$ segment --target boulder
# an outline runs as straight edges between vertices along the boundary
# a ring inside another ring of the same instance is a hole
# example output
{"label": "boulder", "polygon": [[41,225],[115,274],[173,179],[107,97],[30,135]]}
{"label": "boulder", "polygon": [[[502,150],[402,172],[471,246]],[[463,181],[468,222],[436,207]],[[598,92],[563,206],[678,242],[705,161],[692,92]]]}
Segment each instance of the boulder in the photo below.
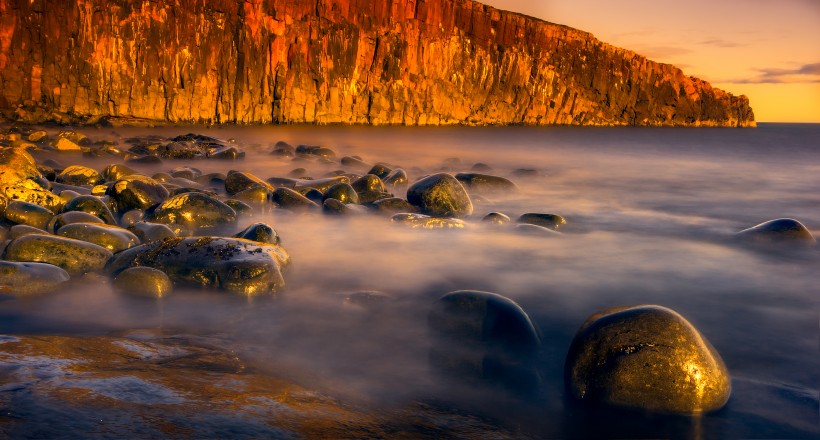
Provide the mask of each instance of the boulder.
{"label": "boulder", "polygon": [[726,366],[718,353],[696,328],[680,315],[669,309],[654,304],[606,310],[589,317],[576,334],[571,344],[564,368],[565,383],[568,395],[580,403],[667,413],[697,413],[714,411],[724,406],[730,397],[731,381]]}
{"label": "boulder", "polygon": [[107,193],[115,204],[119,213],[123,213],[134,209],[145,210],[166,200],[169,196],[168,190],[159,182],[146,176],[140,175],[129,175],[117,181],[108,189]]}
{"label": "boulder", "polygon": [[96,196],[90,195],[81,195],[73,198],[64,205],[60,213],[74,212],[75,211],[84,212],[95,216],[102,220],[107,224],[117,224],[117,222],[108,206],[103,200]]}
{"label": "boulder", "polygon": [[274,188],[268,183],[256,176],[250,173],[235,171],[229,171],[225,179],[224,186],[229,195],[233,195],[245,190],[258,187],[264,188],[272,192]]}
{"label": "boulder", "polygon": [[55,181],[59,183],[78,186],[87,185],[93,186],[103,182],[103,181],[99,173],[95,169],[80,165],[73,165],[66,168],[60,173],[55,176]]}
{"label": "boulder", "polygon": [[113,280],[113,285],[117,290],[134,295],[152,298],[161,298],[168,295],[173,289],[173,283],[166,273],[160,270],[148,267],[140,266],[128,268],[120,272]]}
{"label": "boulder", "polygon": [[167,225],[140,221],[136,221],[132,225],[128,226],[128,230],[138,237],[141,243],[145,244],[163,240],[167,238],[175,238],[178,236]]}
{"label": "boulder", "polygon": [[508,193],[517,191],[518,187],[511,181],[503,177],[478,173],[459,173],[454,176],[458,181],[462,183],[469,192],[475,194],[483,194]]}
{"label": "boulder", "polygon": [[422,213],[437,217],[464,217],[472,214],[473,206],[469,195],[459,181],[449,174],[445,173],[439,173],[424,178],[411,185],[407,192],[407,198],[408,202],[418,207]]}
{"label": "boulder", "polygon": [[271,193],[271,201],[281,208],[292,209],[307,209],[318,208],[317,204],[298,192],[289,188],[279,187]]}
{"label": "boulder", "polygon": [[103,268],[112,255],[111,251],[93,243],[52,235],[25,235],[12,240],[6,247],[3,258],[12,261],[48,263],[63,268],[72,276],[99,270]]}
{"label": "boulder", "polygon": [[4,213],[6,219],[17,224],[22,224],[45,230],[50,220],[54,217],[54,213],[50,210],[36,204],[18,200],[12,200],[7,206]]}
{"label": "boulder", "polygon": [[135,247],[120,253],[112,259],[107,268],[114,276],[130,267],[144,266],[156,268],[166,273],[174,283],[196,286],[221,289],[249,296],[273,293],[285,285],[281,270],[289,264],[290,259],[285,249],[277,245],[265,244],[237,238],[207,237],[190,237],[169,239]]}
{"label": "boulder", "polygon": [[328,188],[324,194],[322,200],[324,201],[328,199],[335,199],[343,203],[347,204],[351,203],[356,205],[359,201],[359,196],[353,187],[347,183],[338,183]]}
{"label": "boulder", "polygon": [[277,245],[280,244],[280,238],[275,230],[269,225],[262,223],[254,223],[238,233],[233,237],[241,238],[257,242]]}
{"label": "boulder", "polygon": [[56,232],[57,235],[93,243],[103,247],[114,253],[139,245],[141,243],[139,238],[134,234],[128,230],[114,225],[109,225],[101,223],[73,223],[60,227]]}
{"label": "boulder", "polygon": [[151,215],[152,220],[161,223],[171,225],[180,225],[190,229],[207,228],[236,222],[236,212],[229,206],[215,198],[201,193],[189,192],[174,196],[166,200],[156,207]]}
{"label": "boulder", "polygon": [[0,261],[0,293],[6,293],[22,295],[33,294],[38,294],[55,291],[70,279],[68,272],[61,268],[50,264],[31,262],[22,262]]}

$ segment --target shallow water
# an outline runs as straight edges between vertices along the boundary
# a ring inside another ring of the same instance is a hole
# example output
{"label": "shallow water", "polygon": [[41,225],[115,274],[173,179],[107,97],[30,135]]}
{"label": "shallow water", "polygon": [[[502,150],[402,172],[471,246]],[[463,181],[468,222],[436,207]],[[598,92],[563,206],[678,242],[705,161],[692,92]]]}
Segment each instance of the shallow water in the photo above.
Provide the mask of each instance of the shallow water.
{"label": "shallow water", "polygon": [[[427,401],[479,415],[525,436],[558,438],[599,436],[709,438],[811,438],[818,435],[818,387],[820,376],[818,317],[819,250],[763,250],[740,247],[728,240],[734,232],[780,216],[796,218],[820,235],[820,125],[761,124],[758,129],[538,128],[169,127],[153,129],[83,129],[91,137],[124,141],[128,136],[154,134],[169,136],[193,132],[234,140],[248,153],[241,161],[166,162],[156,167],[134,167],[152,174],[186,163],[207,172],[237,169],[268,179],[302,166],[314,178],[344,166],[283,160],[267,155],[276,141],[330,146],[340,156],[359,155],[368,163],[385,162],[407,169],[412,178],[437,170],[468,171],[476,161],[485,163],[520,186],[518,193],[493,195],[479,201],[466,229],[437,231],[406,229],[374,214],[342,219],[313,214],[263,213],[242,221],[237,230],[258,220],[275,226],[294,262],[286,276],[287,287],[273,298],[239,299],[222,294],[179,291],[159,303],[115,295],[105,278],[92,276],[55,295],[0,301],[0,332],[7,334],[41,333],[87,334],[134,328],[169,328],[204,334],[228,335],[238,352],[259,369],[325,390],[330,394],[382,410],[414,401]],[[581,413],[564,403],[562,377],[563,360],[575,331],[588,316],[610,307],[656,303],[676,310],[694,324],[722,355],[733,377],[733,396],[724,410],[697,418],[605,413]],[[543,344],[537,363],[544,386],[526,398],[496,387],[466,383],[440,375],[429,366],[430,335],[425,321],[433,300],[459,288],[497,292],[519,302],[541,332]],[[528,211],[562,214],[568,221],[563,237],[520,235],[511,228],[485,226],[479,219],[493,210],[515,217]],[[368,308],[344,303],[345,292],[380,291],[390,299]],[[116,160],[57,155],[63,164],[85,163],[100,169]],[[145,393],[136,382],[107,384],[102,393]],[[537,177],[515,177],[513,169],[536,169]],[[147,404],[163,396],[139,395]]]}

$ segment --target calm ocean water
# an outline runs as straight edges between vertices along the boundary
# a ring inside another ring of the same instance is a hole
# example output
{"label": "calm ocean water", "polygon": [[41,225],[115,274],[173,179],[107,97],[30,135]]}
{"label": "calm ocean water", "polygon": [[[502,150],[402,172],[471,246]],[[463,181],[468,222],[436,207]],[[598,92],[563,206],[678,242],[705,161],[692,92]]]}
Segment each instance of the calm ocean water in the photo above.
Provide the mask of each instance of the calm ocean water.
{"label": "calm ocean water", "polygon": [[[820,250],[762,251],[737,246],[730,241],[732,233],[780,216],[798,219],[820,236],[820,125],[761,124],[758,129],[532,128],[191,127],[83,130],[92,137],[122,141],[129,136],[153,134],[173,136],[191,131],[234,140],[249,153],[242,162],[188,162],[206,172],[233,169],[251,172],[262,178],[281,176],[300,166],[315,178],[342,167],[337,164],[283,161],[267,154],[276,141],[326,145],[342,155],[359,155],[368,163],[384,162],[407,169],[412,177],[440,169],[467,171],[478,161],[516,182],[521,191],[477,199],[475,213],[465,230],[439,231],[410,230],[391,224],[386,218],[368,215],[342,220],[316,215],[261,214],[246,222],[265,221],[278,231],[294,262],[286,277],[287,287],[274,298],[247,303],[201,292],[180,292],[164,300],[161,308],[114,295],[107,285],[77,287],[70,291],[26,301],[0,301],[0,331],[9,334],[29,332],[83,334],[126,328],[174,327],[194,332],[230,334],[240,351],[257,366],[299,380],[320,380],[323,388],[343,398],[393,405],[425,399],[483,416],[530,436],[556,438],[599,436],[713,438],[816,438],[819,434],[820,334],[818,328],[820,296]],[[605,414],[579,415],[564,404],[561,369],[573,334],[588,316],[609,307],[654,303],[676,310],[696,326],[724,358],[733,379],[733,396],[724,410],[696,418]],[[543,346],[537,362],[544,388],[525,400],[500,389],[449,382],[432,371],[427,358],[430,345],[426,316],[434,299],[459,288],[492,291],[516,300],[527,312],[542,334]],[[480,224],[481,216],[497,210],[514,218],[525,212],[545,212],[563,215],[568,221],[565,237],[534,237]],[[379,291],[390,297],[377,313],[359,313],[341,305],[345,292]],[[81,162],[101,169],[113,160],[59,157],[65,164]],[[168,162],[142,171],[166,171],[183,163]],[[538,176],[516,177],[514,169],[536,169]]]}

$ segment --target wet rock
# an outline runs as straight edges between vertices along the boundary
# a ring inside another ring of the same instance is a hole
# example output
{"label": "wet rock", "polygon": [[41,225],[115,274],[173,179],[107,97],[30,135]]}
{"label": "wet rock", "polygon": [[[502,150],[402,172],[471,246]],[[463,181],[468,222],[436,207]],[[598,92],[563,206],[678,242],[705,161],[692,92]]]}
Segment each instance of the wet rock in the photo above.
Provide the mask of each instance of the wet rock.
{"label": "wet rock", "polygon": [[323,197],[323,201],[329,199],[335,199],[343,203],[348,204],[350,203],[355,204],[359,203],[359,196],[353,187],[347,183],[339,183],[328,188]]}
{"label": "wet rock", "polygon": [[274,188],[266,182],[258,177],[250,173],[235,171],[229,171],[225,180],[225,188],[228,193],[232,195],[251,188],[262,187],[272,192]]}
{"label": "wet rock", "polygon": [[812,245],[816,244],[816,240],[809,230],[800,222],[796,220],[788,218],[781,218],[762,223],[739,232],[735,235],[736,239],[747,243],[756,244],[785,244],[792,243],[806,245]]}
{"label": "wet rock", "polygon": [[401,213],[391,216],[391,222],[408,226],[412,228],[433,229],[461,229],[465,227],[466,223],[459,219],[451,218],[433,217],[422,214],[412,213]]}
{"label": "wet rock", "polygon": [[400,168],[396,168],[383,178],[384,184],[390,186],[398,186],[403,185],[408,183],[409,179],[406,171]]}
{"label": "wet rock", "polygon": [[336,199],[331,198],[323,201],[322,204],[322,212],[327,215],[336,216],[343,216],[349,214],[349,210],[345,204]]}
{"label": "wet rock", "polygon": [[93,215],[101,219],[108,224],[117,224],[115,219],[108,206],[99,197],[91,195],[80,195],[67,202],[63,207],[61,212],[64,213],[76,211],[88,213]]}
{"label": "wet rock", "polygon": [[293,189],[299,181],[296,179],[281,177],[272,177],[267,179],[266,178],[266,182],[275,187],[285,187]]}
{"label": "wet rock", "polygon": [[148,155],[140,157],[126,159],[126,162],[131,164],[152,165],[157,165],[163,163],[162,159],[156,156]]}
{"label": "wet rock", "polygon": [[480,162],[474,164],[471,168],[472,171],[480,173],[492,172],[493,168],[487,164]]}
{"label": "wet rock", "polygon": [[242,201],[249,204],[259,205],[268,203],[271,191],[267,187],[257,186],[235,193],[233,196],[234,199]]}
{"label": "wet rock", "polygon": [[401,198],[395,197],[381,198],[367,205],[380,212],[392,214],[397,213],[418,213],[418,208]]}
{"label": "wet rock", "polygon": [[158,156],[164,159],[197,159],[205,157],[205,152],[196,144],[186,141],[176,141],[164,145],[157,149]]}
{"label": "wet rock", "polygon": [[472,202],[467,192],[458,180],[446,173],[439,173],[424,178],[414,183],[407,191],[407,198],[408,202],[418,207],[422,213],[438,217],[463,217],[472,214],[473,210]]}
{"label": "wet rock", "polygon": [[141,242],[137,236],[128,230],[114,225],[109,225],[101,223],[72,223],[61,227],[56,232],[57,235],[93,243],[103,247],[114,253],[139,245]]}
{"label": "wet rock", "polygon": [[370,166],[364,162],[359,158],[355,156],[344,156],[340,161],[341,164],[348,167],[357,168],[365,168]]}
{"label": "wet rock", "polygon": [[123,213],[134,209],[145,210],[166,200],[169,196],[168,190],[159,182],[146,176],[138,175],[131,175],[123,178],[117,181],[108,189],[107,194],[115,204],[118,212]]}
{"label": "wet rock", "polygon": [[517,223],[536,225],[555,230],[557,230],[566,224],[566,220],[560,215],[544,213],[525,213],[517,219]]}
{"label": "wet rock", "polygon": [[140,221],[136,221],[127,228],[135,235],[136,235],[142,244],[145,244],[163,240],[167,238],[176,238],[177,236],[168,226],[163,224]]}
{"label": "wet rock", "polygon": [[49,263],[64,269],[72,276],[99,270],[103,268],[112,255],[110,251],[98,245],[83,241],[69,238],[51,235],[25,235],[11,241],[5,250],[4,259],[12,261]]}
{"label": "wet rock", "polygon": [[129,228],[137,222],[142,221],[145,217],[145,212],[138,210],[133,210],[123,213],[119,222],[116,224],[125,228]]}
{"label": "wet rock", "polygon": [[82,150],[81,146],[69,139],[63,137],[59,137],[51,143],[55,150],[59,152],[81,152]]}
{"label": "wet rock", "polygon": [[161,172],[160,173],[156,173],[151,176],[151,178],[158,182],[165,183],[171,182],[170,181],[174,178],[169,173]]}
{"label": "wet rock", "polygon": [[62,268],[46,263],[0,261],[0,293],[22,295],[39,294],[56,291],[65,283],[70,280],[69,274]]}
{"label": "wet rock", "polygon": [[180,225],[192,229],[206,228],[236,222],[236,212],[226,204],[205,194],[194,192],[189,192],[174,196],[166,200],[156,207],[151,215],[153,221],[170,225]]}
{"label": "wet rock", "polygon": [[367,174],[374,175],[382,179],[388,176],[393,170],[384,163],[377,163],[369,170]]}
{"label": "wet rock", "polygon": [[49,191],[50,184],[40,172],[33,157],[23,149],[17,148],[0,148],[0,194],[9,200],[19,200],[36,204],[54,211],[58,210],[64,202],[59,196]]}
{"label": "wet rock", "polygon": [[237,215],[253,214],[254,208],[245,202],[235,199],[228,199],[223,202],[230,207],[235,211]]}
{"label": "wet rock", "polygon": [[344,183],[349,183],[349,179],[345,176],[336,176],[327,178],[311,180],[301,180],[296,183],[293,189],[303,194],[311,189],[315,189],[324,194],[328,189],[337,184]]}
{"label": "wet rock", "polygon": [[12,240],[21,236],[26,235],[38,234],[40,235],[49,233],[41,229],[26,225],[19,224],[11,227],[8,233],[8,238]]}
{"label": "wet rock", "polygon": [[84,185],[96,185],[103,182],[99,173],[95,170],[85,166],[77,165],[73,165],[66,168],[59,174],[55,178],[56,182],[71,185],[81,186]]}
{"label": "wet rock", "polygon": [[173,177],[177,177],[186,179],[190,180],[194,180],[201,176],[201,170],[192,167],[186,166],[180,166],[171,170],[170,175]]}
{"label": "wet rock", "polygon": [[509,223],[511,221],[510,217],[502,213],[496,212],[491,212],[486,215],[482,218],[482,222],[487,222],[489,223],[501,225]]}
{"label": "wet rock", "polygon": [[281,157],[285,157],[289,158],[295,156],[295,151],[294,147],[287,143],[279,140],[276,144],[270,154],[276,156]]}
{"label": "wet rock", "polygon": [[386,188],[382,180],[376,175],[368,173],[352,182],[351,185],[357,193],[362,193],[370,191],[386,192]]}
{"label": "wet rock", "polygon": [[46,228],[47,231],[54,233],[62,227],[69,224],[80,223],[103,223],[103,220],[92,214],[80,211],[70,211],[56,215],[50,220]]}
{"label": "wet rock", "polygon": [[530,392],[541,382],[533,363],[542,343],[537,331],[526,312],[517,304],[509,298],[490,292],[462,290],[448,293],[436,301],[428,318],[428,324],[434,336],[430,359],[433,365],[442,371],[469,380],[487,381],[500,384],[519,391]]}
{"label": "wet rock", "polygon": [[36,204],[13,199],[6,207],[4,215],[6,219],[17,224],[22,224],[45,230],[49,222],[55,214],[52,211]]}
{"label": "wet rock", "polygon": [[245,153],[242,149],[232,146],[220,146],[216,147],[211,147],[206,150],[206,156],[208,159],[223,160],[237,160],[241,159],[245,157]]}
{"label": "wet rock", "polygon": [[475,173],[459,173],[454,176],[470,193],[481,194],[508,193],[517,191],[518,187],[511,181],[503,177],[485,174]]}
{"label": "wet rock", "polygon": [[224,187],[227,177],[225,174],[216,172],[218,173],[210,173],[204,174],[194,179],[198,183],[205,186]]}
{"label": "wet rock", "polygon": [[241,238],[261,243],[265,243],[277,245],[280,244],[280,238],[275,230],[269,225],[262,223],[254,223],[238,233],[233,237]]}
{"label": "wet rock", "polygon": [[322,192],[314,188],[310,188],[303,194],[304,196],[318,205],[320,205],[323,201],[324,196],[323,196]]}
{"label": "wet rock", "polygon": [[161,298],[168,295],[173,289],[173,283],[166,273],[160,270],[149,267],[138,266],[128,268],[120,272],[113,280],[113,286],[117,289],[123,292],[140,296],[155,298]]}
{"label": "wet rock", "polygon": [[137,171],[125,165],[121,164],[113,164],[108,166],[102,171],[101,176],[104,181],[116,181],[128,176],[132,175],[139,174]]}
{"label": "wet rock", "polygon": [[533,178],[538,177],[541,175],[539,171],[535,169],[523,168],[519,168],[514,170],[513,170],[512,174],[517,177],[522,178]]}
{"label": "wet rock", "polygon": [[564,369],[566,389],[571,398],[583,403],[611,405],[618,407],[669,413],[697,413],[714,411],[724,406],[732,392],[729,374],[719,354],[694,326],[676,312],[660,306],[646,305],[612,309],[591,316],[576,333],[569,350]]}
{"label": "wet rock", "polygon": [[318,208],[317,204],[299,193],[289,188],[279,187],[271,193],[271,201],[277,204],[277,206],[288,209],[307,209]]}
{"label": "wet rock", "polygon": [[250,296],[275,292],[285,284],[281,270],[289,264],[289,256],[281,246],[260,243],[237,238],[199,237],[169,239],[139,246],[119,253],[106,267],[114,276],[129,267],[143,266],[156,268],[165,272],[174,283],[205,287],[217,288]]}
{"label": "wet rock", "polygon": [[305,168],[295,168],[289,172],[287,176],[292,178],[301,179],[307,176],[308,172]]}
{"label": "wet rock", "polygon": [[336,156],[335,152],[331,149],[327,147],[319,146],[300,145],[296,147],[295,152],[298,154],[309,155],[321,157],[327,159],[334,159]]}

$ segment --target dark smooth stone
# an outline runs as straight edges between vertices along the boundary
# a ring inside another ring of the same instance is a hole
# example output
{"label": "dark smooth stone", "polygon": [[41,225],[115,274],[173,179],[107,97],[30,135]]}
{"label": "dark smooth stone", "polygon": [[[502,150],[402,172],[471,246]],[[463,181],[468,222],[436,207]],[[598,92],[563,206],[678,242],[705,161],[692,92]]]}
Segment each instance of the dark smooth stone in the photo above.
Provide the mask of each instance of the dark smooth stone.
{"label": "dark smooth stone", "polygon": [[472,171],[481,173],[492,172],[493,168],[490,166],[484,163],[479,162],[474,164],[471,168]]}
{"label": "dark smooth stone", "polygon": [[347,206],[347,205],[337,199],[333,198],[329,198],[323,201],[322,206],[323,213],[327,215],[351,215],[351,210]]}
{"label": "dark smooth stone", "polygon": [[140,221],[137,221],[128,227],[128,230],[138,237],[140,243],[145,244],[163,240],[167,238],[176,238],[177,236],[171,228],[163,224]]}
{"label": "dark smooth stone", "polygon": [[46,230],[52,233],[54,233],[65,225],[77,223],[104,223],[102,219],[92,214],[81,211],[69,211],[54,216],[48,223]]}
{"label": "dark smooth stone", "polygon": [[64,269],[50,264],[33,262],[22,262],[0,261],[0,293],[8,293],[18,295],[24,295],[39,294],[57,291],[63,284],[70,280],[70,276]]}
{"label": "dark smooth stone", "polygon": [[85,185],[96,185],[103,182],[103,180],[97,171],[89,167],[78,165],[73,165],[68,167],[55,177],[56,182],[65,184],[78,186]]}
{"label": "dark smooth stone", "polygon": [[479,291],[461,290],[446,294],[436,301],[428,317],[428,324],[434,336],[430,356],[433,365],[442,371],[468,381],[482,381],[499,384],[515,390],[530,393],[541,383],[534,362],[541,345],[539,334],[526,312],[516,303],[510,299],[495,293]]}
{"label": "dark smooth stone", "polygon": [[365,168],[370,166],[364,162],[360,159],[355,157],[349,156],[344,156],[340,161],[341,164],[345,166],[359,168]]}
{"label": "dark smooth stone", "polygon": [[401,168],[396,168],[383,178],[384,184],[390,186],[397,186],[407,184],[409,180],[408,176],[405,170]]}
{"label": "dark smooth stone", "polygon": [[62,208],[61,213],[74,212],[74,211],[83,212],[93,215],[101,219],[108,224],[117,224],[117,223],[111,211],[104,201],[97,196],[89,195],[80,195],[67,202]]}
{"label": "dark smooth stone", "polygon": [[235,171],[229,171],[225,180],[225,188],[229,195],[233,195],[239,192],[256,187],[263,187],[268,190],[272,191],[274,188],[266,182],[258,177],[250,173]]}
{"label": "dark smooth stone", "polygon": [[731,380],[725,364],[715,349],[687,320],[672,310],[657,305],[645,305],[606,310],[588,318],[575,335],[569,350],[564,368],[567,393],[571,398],[582,403],[651,411],[655,412],[688,414],[714,411],[723,407],[731,395]]}
{"label": "dark smooth stone", "polygon": [[511,221],[510,217],[502,213],[496,212],[491,212],[486,215],[482,218],[482,222],[487,222],[500,225],[509,223]]}
{"label": "dark smooth stone", "polygon": [[188,192],[170,198],[156,207],[151,215],[153,221],[170,225],[180,225],[192,229],[206,228],[236,222],[236,212],[229,206],[215,198],[202,193]]}
{"label": "dark smooth stone", "polygon": [[290,177],[299,179],[303,178],[307,175],[308,171],[304,168],[296,168],[289,172],[288,175]]}
{"label": "dark smooth stone", "polygon": [[418,208],[408,202],[404,199],[397,197],[389,197],[380,199],[368,204],[367,206],[371,207],[380,212],[391,214],[400,213],[418,213]]}
{"label": "dark smooth stone", "polygon": [[391,173],[392,169],[383,163],[377,163],[369,170],[367,174],[374,175],[382,179],[386,177]]}
{"label": "dark smooth stone", "polygon": [[236,160],[245,158],[245,153],[242,149],[232,146],[221,146],[217,147],[208,148],[206,152],[206,156],[210,159],[223,160]]}
{"label": "dark smooth stone", "polygon": [[359,196],[353,187],[347,183],[339,183],[328,188],[323,197],[322,201],[329,199],[335,199],[346,204],[350,203],[355,204],[359,204]]}
{"label": "dark smooth stone", "polygon": [[422,213],[438,217],[464,217],[472,214],[473,210],[472,202],[467,192],[460,182],[448,173],[438,173],[424,178],[411,185],[407,192],[407,201],[419,208]]}
{"label": "dark smooth stone", "polygon": [[281,187],[294,188],[298,182],[298,180],[289,178],[279,177],[273,177],[266,179],[266,182],[275,187]]}
{"label": "dark smooth stone", "polygon": [[297,182],[293,189],[303,194],[312,188],[324,193],[333,186],[340,183],[349,183],[349,179],[345,176],[336,176],[334,177],[311,180],[302,180]]}
{"label": "dark smooth stone", "polygon": [[11,227],[8,232],[8,238],[12,240],[21,236],[26,235],[40,235],[44,234],[48,235],[49,233],[41,229],[26,225],[20,224]]}
{"label": "dark smooth stone", "polygon": [[271,201],[281,208],[292,209],[301,209],[318,208],[317,204],[301,194],[289,188],[279,187],[271,193]]}
{"label": "dark smooth stone", "polygon": [[102,171],[101,176],[104,181],[115,181],[130,175],[139,174],[137,171],[125,165],[121,164],[113,164],[108,166]]}
{"label": "dark smooth stone", "polygon": [[357,193],[362,193],[371,191],[382,192],[387,192],[386,188],[382,180],[377,175],[371,174],[367,174],[352,182],[351,185]]}
{"label": "dark smooth stone", "polygon": [[72,223],[61,227],[56,232],[57,235],[93,243],[103,247],[114,253],[139,245],[141,242],[137,236],[128,230],[114,225],[109,225],[101,223]]}
{"label": "dark smooth stone", "polygon": [[526,213],[517,218],[518,223],[535,225],[540,226],[554,230],[557,230],[566,224],[566,220],[560,215],[545,213]]}
{"label": "dark smooth stone", "polygon": [[262,223],[254,223],[238,233],[233,237],[246,239],[262,243],[272,244],[276,245],[280,244],[280,238],[276,231],[269,225]]}
{"label": "dark smooth stone", "polygon": [[245,202],[235,199],[228,199],[223,202],[229,206],[239,215],[247,214],[251,214],[254,212],[254,208]]}
{"label": "dark smooth stone", "polygon": [[117,254],[107,266],[107,270],[115,276],[129,267],[143,266],[156,268],[166,273],[175,284],[180,284],[221,289],[249,296],[273,293],[285,285],[281,270],[291,262],[287,253],[281,246],[260,243],[238,238],[208,237],[183,238],[169,239],[135,247]]}
{"label": "dark smooth stone", "polygon": [[480,194],[507,193],[517,191],[518,187],[510,180],[503,177],[477,173],[458,173],[454,177],[466,187],[471,193]]}
{"label": "dark smooth stone", "polygon": [[50,210],[39,205],[19,200],[12,200],[7,205],[4,214],[6,219],[17,224],[22,224],[45,230],[49,222],[55,214]]}
{"label": "dark smooth stone", "polygon": [[322,192],[314,188],[309,188],[303,195],[307,198],[315,203],[320,204],[321,204],[323,200],[323,196]]}
{"label": "dark smooth stone", "polygon": [[197,159],[205,157],[205,153],[200,146],[189,141],[175,141],[162,146],[157,151],[159,156],[164,159]]}
{"label": "dark smooth stone", "polygon": [[784,244],[791,243],[808,245],[812,245],[816,244],[816,240],[807,227],[800,222],[790,218],[781,218],[762,223],[739,232],[735,236],[738,240],[754,244],[770,244],[775,243]]}
{"label": "dark smooth stone", "polygon": [[179,166],[171,170],[170,175],[173,177],[177,177],[184,178],[190,180],[194,180],[202,175],[201,170],[192,167],[184,166]]}
{"label": "dark smooth stone", "polygon": [[173,283],[167,274],[160,270],[149,267],[139,266],[125,269],[116,276],[113,281],[113,286],[120,291],[134,295],[152,298],[161,298],[167,296],[173,289]]}
{"label": "dark smooth stone", "polygon": [[126,162],[132,164],[153,165],[160,164],[163,162],[161,158],[151,155],[146,155],[144,156],[127,159]]}
{"label": "dark smooth stone", "polygon": [[169,191],[159,182],[146,176],[138,175],[131,175],[123,178],[117,181],[108,189],[107,194],[115,204],[119,213],[123,213],[134,209],[145,210],[166,200],[169,196]]}
{"label": "dark smooth stone", "polygon": [[92,243],[53,235],[25,235],[12,240],[8,245],[4,254],[4,259],[12,261],[23,261],[48,263],[61,267],[73,276],[102,269],[113,255],[108,249]]}
{"label": "dark smooth stone", "polygon": [[554,236],[559,237],[564,235],[562,233],[546,227],[542,226],[525,223],[521,224],[517,224],[514,228],[514,231],[518,233],[537,236]]}
{"label": "dark smooth stone", "polygon": [[520,169],[516,169],[511,173],[515,176],[521,178],[532,178],[539,177],[540,173],[538,170],[534,169],[522,168],[518,168]]}
{"label": "dark smooth stone", "polygon": [[272,190],[268,189],[269,187],[256,186],[236,193],[233,196],[234,199],[250,204],[259,205],[268,203]]}

